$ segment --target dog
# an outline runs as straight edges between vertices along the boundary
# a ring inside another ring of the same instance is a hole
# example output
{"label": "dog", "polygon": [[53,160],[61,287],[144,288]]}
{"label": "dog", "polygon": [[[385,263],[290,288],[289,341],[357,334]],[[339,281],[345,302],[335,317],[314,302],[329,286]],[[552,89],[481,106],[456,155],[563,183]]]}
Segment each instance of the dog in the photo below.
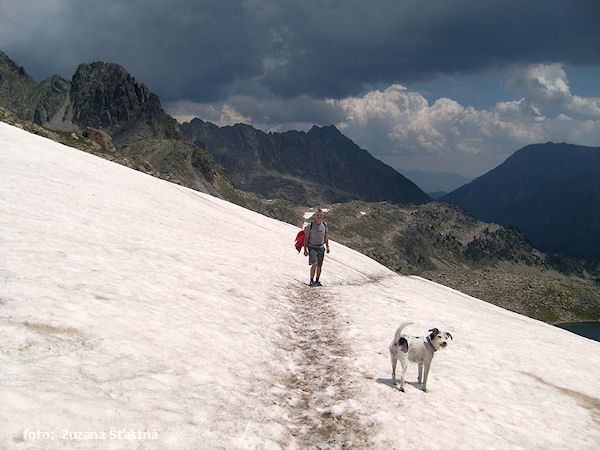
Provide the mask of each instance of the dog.
{"label": "dog", "polygon": [[390,352],[392,367],[392,383],[396,386],[396,369],[397,361],[400,360],[402,371],[400,382],[400,390],[404,392],[404,387],[405,375],[409,361],[418,363],[418,383],[422,385],[423,392],[427,392],[427,380],[432,360],[436,351],[447,347],[448,343],[448,339],[453,340],[452,335],[448,332],[442,332],[435,328],[429,330],[430,334],[426,336],[418,337],[412,337],[401,333],[405,327],[411,324],[411,322],[404,322],[399,326],[394,335],[394,339],[389,348]]}

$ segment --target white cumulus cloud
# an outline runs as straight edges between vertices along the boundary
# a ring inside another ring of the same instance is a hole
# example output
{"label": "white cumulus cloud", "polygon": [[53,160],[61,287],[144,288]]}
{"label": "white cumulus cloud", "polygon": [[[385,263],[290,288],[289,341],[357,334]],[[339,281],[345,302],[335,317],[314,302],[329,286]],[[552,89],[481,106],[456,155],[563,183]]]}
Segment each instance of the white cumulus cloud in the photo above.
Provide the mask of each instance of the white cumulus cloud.
{"label": "white cumulus cloud", "polygon": [[[444,169],[464,173],[481,173],[494,167],[519,148],[528,144],[549,141],[565,141],[586,145],[597,145],[600,140],[600,121],[594,119],[576,120],[562,113],[553,119],[545,115],[543,106],[553,103],[569,101],[569,106],[575,104],[577,97],[569,96],[568,85],[561,82],[560,76],[543,78],[546,88],[530,89],[533,94],[516,101],[500,102],[484,110],[464,106],[449,98],[441,98],[430,104],[421,93],[412,91],[401,85],[393,85],[384,90],[374,90],[362,96],[328,101],[342,112],[344,119],[337,124],[344,133],[385,161],[397,167],[402,167],[404,163],[419,164],[420,168],[427,169],[429,160],[432,170]],[[593,99],[581,99],[581,105],[591,106]],[[555,67],[553,74],[560,75],[562,69]]]}
{"label": "white cumulus cloud", "polygon": [[567,77],[562,65],[557,63],[548,65],[538,64],[512,70],[509,75],[506,84],[507,89],[519,94],[529,102],[544,107],[566,108],[579,114],[600,116],[600,98],[588,98],[575,95],[571,93]]}

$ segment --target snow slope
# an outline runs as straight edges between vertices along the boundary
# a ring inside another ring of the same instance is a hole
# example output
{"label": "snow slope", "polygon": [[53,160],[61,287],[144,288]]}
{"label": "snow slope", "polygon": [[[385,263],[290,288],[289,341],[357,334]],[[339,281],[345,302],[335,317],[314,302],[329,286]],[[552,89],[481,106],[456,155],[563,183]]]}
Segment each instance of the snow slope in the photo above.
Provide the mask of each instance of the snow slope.
{"label": "snow slope", "polygon": [[[420,278],[398,276],[367,257],[333,242],[323,270],[323,289],[307,288],[308,262],[293,249],[296,228],[201,193],[162,181],[0,123],[0,448],[296,448],[300,447],[463,448],[483,446],[525,448],[597,448],[600,441],[600,343],[507,311]],[[416,387],[416,366],[410,366],[405,394],[392,387],[387,347],[399,322],[413,320],[407,331],[419,336],[434,326],[451,332],[455,338],[449,349],[435,354],[426,394]]]}

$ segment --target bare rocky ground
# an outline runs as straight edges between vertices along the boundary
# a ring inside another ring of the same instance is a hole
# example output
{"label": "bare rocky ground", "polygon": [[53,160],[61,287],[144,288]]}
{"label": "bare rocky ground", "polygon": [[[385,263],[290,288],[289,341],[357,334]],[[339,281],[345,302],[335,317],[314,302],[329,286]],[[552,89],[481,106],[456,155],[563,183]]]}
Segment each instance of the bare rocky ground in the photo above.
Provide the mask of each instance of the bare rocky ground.
{"label": "bare rocky ground", "polygon": [[600,290],[597,283],[575,276],[566,276],[553,270],[545,270],[520,264],[511,264],[506,262],[496,267],[491,266],[482,269],[456,268],[452,271],[444,270],[425,271],[421,275],[423,277],[509,310],[550,323],[590,320],[598,320],[600,305]]}

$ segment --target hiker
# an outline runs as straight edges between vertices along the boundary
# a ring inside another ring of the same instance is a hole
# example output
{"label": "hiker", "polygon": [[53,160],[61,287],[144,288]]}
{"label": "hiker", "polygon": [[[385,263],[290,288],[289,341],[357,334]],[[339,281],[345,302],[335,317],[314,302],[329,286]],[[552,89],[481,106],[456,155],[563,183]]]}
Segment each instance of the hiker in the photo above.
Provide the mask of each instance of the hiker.
{"label": "hiker", "polygon": [[315,212],[315,220],[307,225],[305,233],[304,244],[304,255],[309,256],[310,274],[310,286],[322,286],[319,280],[322,268],[325,251],[329,254],[328,229],[327,224],[323,221],[324,213],[320,208]]}

